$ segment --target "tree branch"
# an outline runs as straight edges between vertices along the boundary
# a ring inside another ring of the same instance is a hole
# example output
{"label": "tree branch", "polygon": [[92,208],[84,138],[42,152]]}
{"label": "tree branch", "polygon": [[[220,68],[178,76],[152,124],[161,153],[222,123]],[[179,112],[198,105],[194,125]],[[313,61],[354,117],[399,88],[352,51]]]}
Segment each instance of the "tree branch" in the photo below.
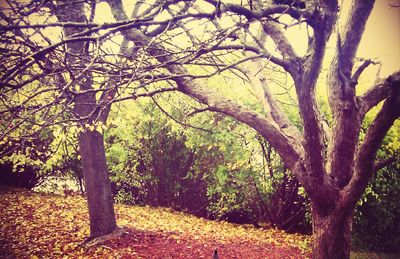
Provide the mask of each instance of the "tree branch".
{"label": "tree branch", "polygon": [[[360,116],[358,104],[356,98],[355,83],[352,79],[351,73],[353,69],[356,52],[361,40],[367,20],[372,10],[374,0],[354,0],[352,4],[346,25],[342,34],[338,34],[336,50],[335,56],[331,64],[328,75],[329,97],[329,103],[332,111],[334,123],[333,126],[332,137],[328,145],[328,169],[331,177],[339,188],[342,188],[348,184],[351,179],[354,165],[354,161],[362,120]],[[357,78],[364,68],[365,64],[356,73],[354,78]]]}
{"label": "tree branch", "polygon": [[370,64],[378,64],[370,59],[366,59],[361,66],[356,70],[351,78],[351,81],[356,83],[363,72]]}
{"label": "tree branch", "polygon": [[[245,16],[249,21],[254,20],[258,20],[262,18],[268,17],[274,14],[286,14],[290,15],[293,19],[299,19],[302,17],[309,17],[312,13],[313,10],[302,10],[298,8],[288,5],[270,5],[256,11],[255,8],[247,8],[239,4],[224,3],[220,5],[220,12],[232,12],[236,14]],[[213,5],[217,8],[220,2],[219,0],[204,0]]]}
{"label": "tree branch", "polygon": [[[258,113],[251,110],[235,102],[220,95],[220,93],[213,90],[204,85],[199,80],[192,80],[182,77],[178,77],[174,79],[180,91],[209,106],[210,110],[220,112],[231,116],[251,126],[271,142],[271,144],[277,151],[285,161],[289,168],[294,169],[298,165],[301,160],[302,154],[302,147],[299,139],[293,138],[285,134],[274,124]],[[171,58],[163,47],[157,43],[155,48],[146,48],[147,53],[156,58],[159,62],[171,64],[165,68],[173,75],[189,74],[187,70],[181,65],[169,63]],[[137,30],[133,31],[124,31],[127,38],[136,42],[140,42],[143,44],[147,44],[151,41],[147,36]],[[126,16],[123,11],[121,0],[113,1],[109,0],[108,2],[116,19],[124,19]],[[304,177],[299,176],[303,180]]]}
{"label": "tree branch", "polygon": [[266,22],[262,22],[262,27],[266,34],[272,38],[281,54],[282,54],[283,59],[288,60],[295,60],[299,58],[292,46],[282,31],[275,22],[271,21],[264,21]]}
{"label": "tree branch", "polygon": [[363,118],[366,113],[387,97],[389,93],[392,88],[396,87],[396,84],[394,82],[400,81],[400,70],[390,76],[384,80],[382,80],[364,94],[357,98],[360,116]]}
{"label": "tree branch", "polygon": [[393,156],[387,159],[383,160],[377,161],[374,166],[374,171],[378,171],[391,164],[395,162],[399,157],[395,155],[396,156]]}
{"label": "tree branch", "polygon": [[377,152],[386,134],[396,119],[400,118],[400,80],[393,81],[392,79],[388,81],[392,81],[393,87],[391,87],[389,95],[382,108],[369,128],[363,142],[360,146],[356,155],[355,162],[355,171],[351,180],[347,187],[343,190],[344,194],[349,194],[346,202],[351,205],[355,205],[363,193],[373,175],[375,167],[374,163]]}
{"label": "tree branch", "polygon": [[354,0],[352,4],[350,12],[343,35],[343,41],[341,47],[340,45],[341,50],[339,54],[341,68],[345,75],[350,75],[352,69],[355,56],[362,36],[364,32],[367,20],[369,17],[372,10],[374,4],[374,0]]}
{"label": "tree branch", "polygon": [[245,45],[239,44],[241,45],[230,44],[232,45],[224,45],[213,47],[213,50],[243,50],[252,52],[261,55],[273,63],[282,67],[286,70],[287,68],[289,71],[292,65],[290,61],[291,60],[287,60],[279,58],[266,51],[258,49],[258,48],[251,46]]}

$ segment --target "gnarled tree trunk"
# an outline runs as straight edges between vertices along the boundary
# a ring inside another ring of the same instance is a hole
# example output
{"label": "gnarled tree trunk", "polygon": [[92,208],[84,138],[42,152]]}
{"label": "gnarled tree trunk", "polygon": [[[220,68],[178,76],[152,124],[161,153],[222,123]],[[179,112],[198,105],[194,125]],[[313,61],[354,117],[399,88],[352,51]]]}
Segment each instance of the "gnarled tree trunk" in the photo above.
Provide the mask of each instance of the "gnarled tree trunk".
{"label": "gnarled tree trunk", "polygon": [[312,214],[313,236],[314,240],[313,245],[313,258],[349,258],[350,254],[351,229],[352,223],[353,213],[345,213],[341,210],[336,209],[327,214],[322,213],[312,207]]}

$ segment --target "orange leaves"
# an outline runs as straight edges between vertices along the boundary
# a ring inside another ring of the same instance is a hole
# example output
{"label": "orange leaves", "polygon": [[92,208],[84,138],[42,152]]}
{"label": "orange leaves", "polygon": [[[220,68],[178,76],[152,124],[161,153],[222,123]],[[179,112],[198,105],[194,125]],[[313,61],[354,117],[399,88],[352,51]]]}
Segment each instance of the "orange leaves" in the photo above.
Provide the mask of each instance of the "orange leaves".
{"label": "orange leaves", "polygon": [[36,194],[28,191],[19,191],[0,192],[0,242],[0,252],[14,253],[16,258],[41,258],[45,257],[60,258],[165,258],[210,258],[215,248],[217,248],[221,258],[245,257],[250,258],[262,258],[303,257],[302,250],[307,249],[309,238],[299,235],[289,235],[277,230],[262,230],[247,226],[236,226],[230,223],[209,221],[179,212],[174,212],[169,209],[158,209],[147,207],[116,205],[117,221],[119,225],[128,227],[127,234],[119,238],[115,238],[85,250],[81,245],[84,240],[89,234],[89,224],[85,199],[81,197],[66,197],[55,195]]}
{"label": "orange leaves", "polygon": [[[77,198],[74,203],[73,206],[60,196],[50,195],[36,194],[26,191],[20,191],[16,192],[7,192],[1,194],[1,200],[0,211],[2,223],[0,234],[0,239],[5,240],[12,245],[11,249],[13,250],[17,257],[29,257],[33,258],[37,257],[42,258],[44,255],[49,256],[59,256],[73,254],[75,249],[81,242],[85,235],[79,235],[79,229],[88,229],[87,225],[86,206],[85,202],[83,198]],[[80,220],[72,221],[74,213],[80,214]]]}

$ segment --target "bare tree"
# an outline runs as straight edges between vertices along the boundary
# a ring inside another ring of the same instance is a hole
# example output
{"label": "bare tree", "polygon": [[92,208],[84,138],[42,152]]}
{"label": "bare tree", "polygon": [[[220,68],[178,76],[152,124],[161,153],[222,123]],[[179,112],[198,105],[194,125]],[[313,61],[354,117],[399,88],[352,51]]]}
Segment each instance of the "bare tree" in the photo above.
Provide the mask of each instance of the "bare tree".
{"label": "bare tree", "polygon": [[[171,37],[166,31],[178,28],[171,23],[186,19],[211,16],[207,14],[187,14],[188,3],[184,4],[177,17],[164,21],[153,20],[164,9],[168,10],[176,1],[162,3],[158,2],[148,5],[138,1],[132,11],[131,18],[123,21],[94,23],[98,1],[60,1],[34,1],[30,2],[8,1],[3,4],[0,12],[1,24],[0,44],[2,53],[0,70],[1,86],[0,98],[2,115],[0,140],[3,145],[12,139],[16,146],[1,153],[1,157],[13,152],[19,152],[24,149],[24,143],[30,139],[35,138],[41,129],[57,124],[66,124],[79,126],[79,147],[88,202],[90,223],[90,239],[110,233],[117,227],[110,188],[103,139],[100,126],[106,124],[109,112],[113,103],[143,97],[150,97],[163,92],[178,90],[171,83],[173,78],[191,76],[182,74],[172,75],[164,68],[171,64],[164,62],[158,62],[156,58],[147,55],[147,50],[153,48],[153,44],[171,43]],[[175,59],[167,59],[171,63],[192,62],[198,53],[197,47],[189,46],[184,48],[173,46],[169,49],[162,49]],[[146,43],[137,42],[125,36],[122,32],[129,31],[133,33],[139,29],[148,31],[147,35],[152,38]],[[158,30],[148,30],[152,26],[156,26]],[[158,84],[164,81],[168,84]]]}
{"label": "bare tree", "polygon": [[[247,124],[261,134],[274,148],[280,155],[288,168],[294,173],[310,197],[312,208],[314,241],[313,250],[313,258],[350,258],[350,239],[352,219],[355,207],[379,163],[375,162],[376,153],[385,135],[393,123],[400,115],[400,73],[398,72],[374,85],[367,93],[357,96],[355,91],[360,75],[372,62],[368,60],[357,68],[355,64],[356,53],[368,18],[374,5],[374,1],[353,1],[346,26],[337,36],[336,54],[331,64],[326,82],[329,89],[329,103],[333,116],[333,122],[328,131],[324,129],[315,93],[329,39],[333,32],[338,19],[338,1],[308,1],[301,5],[297,4],[266,4],[260,1],[253,1],[247,6],[236,4],[225,4],[220,1],[206,0],[215,7],[212,22],[221,17],[221,13],[239,16],[236,26],[245,28],[245,33],[253,39],[249,41],[242,35],[236,34],[239,44],[228,44],[222,40],[217,45],[210,45],[202,51],[208,53],[220,50],[243,50],[255,53],[254,58],[261,58],[280,67],[289,74],[294,82],[303,129],[299,130],[288,120],[281,106],[273,96],[260,62],[254,61],[259,72],[247,75],[263,90],[264,96],[262,100],[267,108],[266,114],[261,114],[234,101],[207,87],[201,80],[179,77],[174,80],[180,91],[207,105],[209,110],[221,112]],[[299,56],[289,41],[285,32],[289,25],[282,22],[282,15],[290,16],[296,23],[308,25],[312,31],[308,37],[308,50],[304,56]],[[366,113],[383,100],[382,108],[370,126],[364,139],[360,139],[360,128]],[[108,1],[117,22],[126,20],[121,1]],[[169,61],[170,57],[162,46],[158,45],[152,49],[148,49],[148,53],[164,63]],[[139,30],[126,32],[125,36],[133,41],[149,44],[150,39],[144,32]],[[166,67],[172,75],[189,74],[183,64],[174,64]],[[252,35],[248,28],[250,24],[257,24],[261,29],[260,35]],[[268,45],[264,43],[267,36],[271,38],[278,53],[268,51]],[[222,32],[216,25],[215,32]],[[245,21],[240,23],[241,17]]]}
{"label": "bare tree", "polygon": [[[90,217],[90,239],[105,235],[116,229],[116,224],[102,133],[100,127],[106,123],[112,103],[144,96],[152,96],[158,93],[175,90],[174,87],[153,88],[149,90],[146,87],[153,82],[163,80],[163,74],[155,75],[161,66],[156,66],[144,56],[127,53],[129,41],[125,39],[115,42],[110,39],[110,35],[133,26],[140,26],[140,22],[133,18],[128,22],[108,24],[93,24],[97,1],[63,1],[48,1],[24,3],[9,0],[0,13],[2,21],[0,43],[4,54],[1,58],[1,99],[2,129],[0,139],[4,144],[13,139],[16,144],[14,149],[0,152],[2,156],[24,149],[24,143],[30,139],[35,138],[41,129],[57,124],[79,125],[79,149],[83,170]],[[132,17],[137,14],[134,10]]]}
{"label": "bare tree", "polygon": [[[68,10],[58,3],[59,10],[65,10],[65,19],[58,15],[59,20],[35,24],[30,23],[16,3],[11,12],[17,17],[11,21],[1,14],[7,25],[1,25],[3,43],[10,55],[3,58],[8,66],[1,67],[2,100],[6,108],[4,113],[21,116],[21,108],[25,113],[26,121],[30,113],[43,114],[44,107],[11,105],[9,94],[47,77],[56,88],[45,87],[43,92],[55,91],[59,97],[53,106],[65,101],[62,111],[71,106],[79,121],[91,122],[105,114],[111,102],[151,95],[164,91],[179,91],[199,101],[204,109],[226,114],[252,127],[272,146],[305,189],[311,201],[314,239],[313,258],[349,258],[351,227],[355,207],[372,176],[387,161],[375,161],[377,150],[390,127],[400,115],[400,71],[378,82],[362,95],[356,95],[358,80],[366,68],[375,62],[368,60],[357,66],[356,52],[374,4],[374,0],[353,0],[344,30],[337,30],[339,3],[335,0],[291,1],[251,1],[235,4],[212,0],[196,1],[156,1],[148,3],[137,2],[131,18],[126,14],[122,0],[107,0],[115,21],[101,24],[92,22],[82,3],[77,2],[74,11]],[[249,81],[263,109],[261,112],[238,102],[207,86],[203,78],[219,75],[225,71]],[[277,85],[270,82],[277,72],[288,74],[294,86],[302,126],[298,127],[290,120],[273,89]],[[330,125],[323,120],[316,96],[317,81],[321,79],[323,62],[331,35],[336,37],[335,51],[325,83],[328,88],[329,105],[333,119]],[[299,56],[288,37],[290,28],[303,26],[308,38],[307,52]],[[104,43],[121,34],[125,40],[123,58],[105,49]],[[360,138],[361,125],[367,112],[383,101],[383,105],[364,137]],[[80,144],[91,146],[86,151],[102,149],[101,136],[82,133]],[[45,28],[64,28],[65,37],[54,43],[41,31]],[[23,30],[33,31],[51,42],[45,46],[30,43]],[[31,13],[48,9],[42,3],[28,7]],[[169,88],[153,88],[153,82],[168,82]],[[103,80],[99,87],[93,83],[94,74]],[[193,73],[193,67],[202,67],[206,73]],[[8,41],[21,41],[25,44],[7,45]],[[98,91],[102,97],[94,97]],[[113,59],[106,55],[118,57]]]}

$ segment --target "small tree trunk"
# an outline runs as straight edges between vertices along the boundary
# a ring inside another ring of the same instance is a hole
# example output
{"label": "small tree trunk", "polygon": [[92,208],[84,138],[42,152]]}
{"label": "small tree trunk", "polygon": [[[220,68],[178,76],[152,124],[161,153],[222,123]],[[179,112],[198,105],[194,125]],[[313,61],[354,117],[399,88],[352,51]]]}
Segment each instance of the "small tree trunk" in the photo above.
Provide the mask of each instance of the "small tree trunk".
{"label": "small tree trunk", "polygon": [[343,259],[350,258],[351,229],[352,223],[353,213],[346,214],[339,210],[335,210],[325,215],[317,212],[313,209],[312,217],[313,223],[313,259]]}
{"label": "small tree trunk", "polygon": [[114,214],[113,202],[108,174],[103,138],[102,134],[96,131],[86,131],[80,134],[79,138],[80,152],[84,175],[88,203],[90,222],[90,237],[97,237],[111,233],[116,227],[115,212]]}

